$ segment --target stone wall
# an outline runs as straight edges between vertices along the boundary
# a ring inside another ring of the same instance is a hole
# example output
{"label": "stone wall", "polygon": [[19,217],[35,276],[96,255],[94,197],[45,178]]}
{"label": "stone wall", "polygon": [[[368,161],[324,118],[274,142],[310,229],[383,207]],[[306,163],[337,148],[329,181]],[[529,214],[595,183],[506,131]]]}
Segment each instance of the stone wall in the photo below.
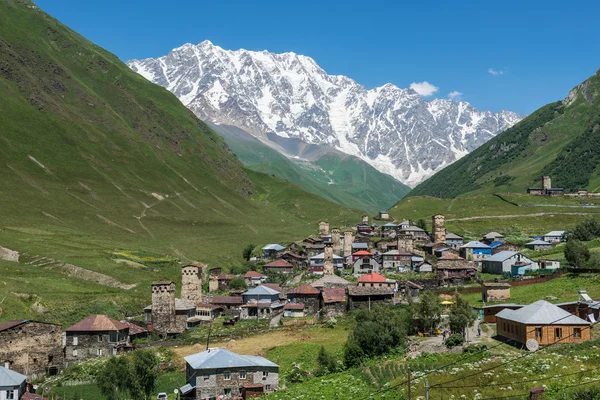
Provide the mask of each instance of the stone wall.
{"label": "stone wall", "polygon": [[352,231],[345,231],[344,234],[343,255],[344,256],[346,257],[352,254],[352,244],[354,239],[354,235]]}
{"label": "stone wall", "polygon": [[0,332],[0,366],[4,366],[7,361],[11,369],[15,371],[28,376],[45,374],[48,368],[61,368],[64,364],[64,358],[62,350],[62,328],[58,325],[31,321]]}
{"label": "stone wall", "polygon": [[333,252],[338,255],[340,254],[342,249],[341,242],[341,236],[340,238],[341,233],[339,229],[333,229],[331,232],[332,236],[332,240]]}
{"label": "stone wall", "polygon": [[346,312],[347,308],[347,304],[344,302],[339,302],[335,303],[330,303],[324,304],[321,310],[323,318],[337,317],[344,316]]}
{"label": "stone wall", "polygon": [[175,320],[175,282],[156,282],[152,284],[152,319],[153,331],[164,336],[170,334],[175,328],[176,323]]}
{"label": "stone wall", "polygon": [[446,236],[444,222],[444,216],[439,214],[432,216],[432,238],[435,243],[445,243],[446,239]]}
{"label": "stone wall", "polygon": [[109,332],[66,332],[66,337],[65,358],[67,363],[77,362],[89,359],[114,355],[118,354],[118,348],[127,342],[127,331],[122,331],[122,338],[120,341],[111,343]]}
{"label": "stone wall", "polygon": [[333,275],[334,273],[333,258],[333,247],[328,245],[326,245],[324,251],[324,275]]}
{"label": "stone wall", "polygon": [[[196,398],[200,399],[216,397],[224,394],[225,389],[231,389],[232,396],[237,396],[241,395],[239,390],[242,385],[247,384],[261,384],[265,385],[265,392],[268,393],[278,389],[279,383],[279,374],[277,368],[232,368],[227,370],[230,375],[230,379],[225,380],[223,370],[205,370],[197,371],[199,375],[196,378]],[[246,378],[242,379],[239,372],[246,373]],[[269,373],[265,378],[263,375],[263,369]],[[270,386],[268,391],[266,385]]]}
{"label": "stone wall", "polygon": [[196,306],[202,303],[202,268],[195,265],[187,265],[182,267],[182,278],[181,299],[190,303],[191,304]]}

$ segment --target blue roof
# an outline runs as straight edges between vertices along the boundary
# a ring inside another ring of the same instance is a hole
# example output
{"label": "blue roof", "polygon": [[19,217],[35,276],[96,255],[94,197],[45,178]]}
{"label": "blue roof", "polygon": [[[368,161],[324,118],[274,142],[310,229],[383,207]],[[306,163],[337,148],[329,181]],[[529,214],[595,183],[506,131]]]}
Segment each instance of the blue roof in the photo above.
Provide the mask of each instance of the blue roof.
{"label": "blue roof", "polygon": [[194,369],[223,369],[232,368],[255,367],[277,367],[279,366],[263,357],[255,356],[250,356],[240,355],[221,348],[213,348],[202,352],[185,357],[184,356],[185,361]]}
{"label": "blue roof", "polygon": [[22,385],[27,378],[26,376],[6,368],[0,366],[0,387],[9,387],[18,386]]}
{"label": "blue roof", "polygon": [[490,248],[494,248],[504,243],[502,242],[494,242],[489,245]]}
{"label": "blue roof", "polygon": [[261,285],[257,287],[249,290],[243,293],[243,295],[277,295],[281,292],[279,292],[271,288],[267,287],[263,285]]}
{"label": "blue roof", "polygon": [[286,248],[278,244],[268,244],[261,249],[266,250],[271,250],[280,251],[285,249]]}

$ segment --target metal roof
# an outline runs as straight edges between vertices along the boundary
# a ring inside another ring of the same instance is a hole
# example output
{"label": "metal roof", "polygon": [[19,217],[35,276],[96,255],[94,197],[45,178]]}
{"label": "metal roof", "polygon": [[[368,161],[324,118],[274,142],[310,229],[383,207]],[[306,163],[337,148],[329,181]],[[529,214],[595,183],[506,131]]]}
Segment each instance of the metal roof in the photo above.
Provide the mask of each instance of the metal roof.
{"label": "metal roof", "polygon": [[566,231],[552,231],[548,233],[543,236],[564,236],[565,232]]}
{"label": "metal roof", "polygon": [[27,378],[26,376],[6,368],[0,366],[0,387],[9,387],[18,386],[22,385]]}
{"label": "metal roof", "polygon": [[86,318],[78,323],[66,329],[67,332],[79,332],[102,331],[117,331],[129,328],[127,325],[109,317],[105,315],[91,315]]}
{"label": "metal roof", "polygon": [[265,285],[261,285],[257,287],[249,290],[243,293],[243,295],[278,295],[280,292],[268,287],[264,286]]}
{"label": "metal roof", "polygon": [[525,244],[527,245],[551,245],[551,243],[541,240],[534,240],[532,241]]}
{"label": "metal roof", "polygon": [[[509,251],[505,250],[507,251],[502,251],[485,259],[484,262],[490,261],[495,262],[502,262],[520,253],[513,251]],[[525,260],[529,260],[529,259],[523,256],[521,257]]]}
{"label": "metal roof", "polygon": [[342,278],[334,274],[335,275],[326,275],[323,277],[313,282],[312,285],[313,287],[318,288],[325,287],[326,285],[330,285],[347,286],[351,283]]}
{"label": "metal roof", "polygon": [[566,311],[555,305],[543,300],[540,300],[516,310],[505,309],[498,313],[497,317],[525,324],[548,325],[590,325],[590,322],[582,319]]}
{"label": "metal roof", "polygon": [[[319,260],[324,259],[324,253],[321,253],[317,255],[310,258],[312,260]],[[342,259],[344,258],[337,255],[333,254],[333,259]]]}
{"label": "metal roof", "polygon": [[492,249],[488,245],[480,241],[471,241],[466,244],[460,247],[463,248],[477,248]]}
{"label": "metal roof", "polygon": [[497,242],[494,242],[489,245],[492,249],[501,245],[505,243],[501,242],[495,241]]}
{"label": "metal roof", "polygon": [[496,232],[490,232],[484,236],[484,238],[489,239],[494,239],[499,237],[503,237],[505,236],[500,233]]}
{"label": "metal roof", "polygon": [[355,249],[368,249],[368,244],[366,243],[360,242],[358,243],[352,243],[352,248]]}
{"label": "metal roof", "polygon": [[462,239],[464,238],[451,232],[446,231],[446,239]]}
{"label": "metal roof", "polygon": [[268,244],[261,249],[266,250],[271,250],[280,251],[285,249],[286,248],[278,244]]}
{"label": "metal roof", "polygon": [[212,348],[202,352],[185,357],[184,356],[185,361],[194,369],[223,369],[232,368],[255,367],[273,367],[278,368],[279,366],[263,357],[255,356],[250,356],[240,355],[221,348]]}

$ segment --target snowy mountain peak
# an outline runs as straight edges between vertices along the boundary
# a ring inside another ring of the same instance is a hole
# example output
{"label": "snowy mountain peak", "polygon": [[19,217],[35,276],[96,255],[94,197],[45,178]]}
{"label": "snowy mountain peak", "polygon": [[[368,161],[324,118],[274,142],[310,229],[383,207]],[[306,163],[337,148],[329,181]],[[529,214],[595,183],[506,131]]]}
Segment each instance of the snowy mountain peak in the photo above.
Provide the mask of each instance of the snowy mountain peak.
{"label": "snowy mountain peak", "polygon": [[327,74],[312,58],[291,52],[277,54],[266,51],[226,50],[206,40],[197,45],[186,44],[157,59],[133,60],[127,63],[131,68],[150,80],[169,89],[189,108],[201,118],[217,123],[237,126],[259,137],[264,137],[271,132],[283,137],[297,138],[308,143],[328,145],[367,161],[382,172],[389,174],[409,185],[415,185],[450,163],[463,156],[521,119],[518,114],[507,111],[496,113],[477,110],[467,102],[438,99],[427,102],[413,89],[403,89],[389,83],[369,90],[346,76]]}

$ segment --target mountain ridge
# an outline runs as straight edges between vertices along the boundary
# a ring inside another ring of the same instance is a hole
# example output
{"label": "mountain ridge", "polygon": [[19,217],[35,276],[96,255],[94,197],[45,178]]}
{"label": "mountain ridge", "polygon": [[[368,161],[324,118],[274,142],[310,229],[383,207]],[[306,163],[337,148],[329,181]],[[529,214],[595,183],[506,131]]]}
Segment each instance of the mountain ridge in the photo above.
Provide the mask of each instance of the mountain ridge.
{"label": "mountain ridge", "polygon": [[225,50],[205,40],[198,45],[186,44],[157,59],[131,60],[126,64],[148,79],[172,91],[182,102],[202,119],[217,123],[237,126],[257,136],[273,132],[280,136],[299,138],[307,143],[328,145],[364,160],[379,170],[411,186],[453,161],[467,154],[522,118],[518,114],[504,110],[497,113],[476,110],[470,103],[439,99],[427,102],[412,89],[403,89],[389,83],[370,90],[351,79],[342,75],[328,75],[312,58],[291,52],[278,54],[265,51]]}

